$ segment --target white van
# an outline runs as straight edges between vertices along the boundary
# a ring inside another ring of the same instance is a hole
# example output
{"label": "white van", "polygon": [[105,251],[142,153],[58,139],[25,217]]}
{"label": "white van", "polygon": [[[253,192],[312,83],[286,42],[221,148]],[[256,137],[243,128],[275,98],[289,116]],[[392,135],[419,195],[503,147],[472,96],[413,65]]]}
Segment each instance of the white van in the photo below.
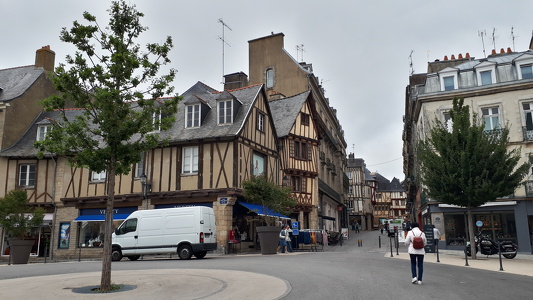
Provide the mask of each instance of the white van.
{"label": "white van", "polygon": [[180,259],[190,259],[193,254],[197,258],[203,258],[209,250],[217,250],[215,216],[212,208],[204,206],[143,210],[133,212],[115,231],[112,236],[112,261],[118,261],[127,256],[131,260],[137,260],[141,255],[154,254],[172,254],[177,253]]}

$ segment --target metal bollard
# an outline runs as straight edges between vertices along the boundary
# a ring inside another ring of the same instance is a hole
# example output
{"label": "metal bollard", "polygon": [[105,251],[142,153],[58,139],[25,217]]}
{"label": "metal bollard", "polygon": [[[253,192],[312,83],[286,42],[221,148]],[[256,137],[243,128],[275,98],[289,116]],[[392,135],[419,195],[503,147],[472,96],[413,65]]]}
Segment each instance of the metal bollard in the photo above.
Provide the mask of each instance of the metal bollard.
{"label": "metal bollard", "polygon": [[377,237],[380,239],[378,239],[379,241],[379,248],[381,248],[381,236]]}
{"label": "metal bollard", "polygon": [[362,247],[362,241],[360,238],[358,241],[358,247]]}

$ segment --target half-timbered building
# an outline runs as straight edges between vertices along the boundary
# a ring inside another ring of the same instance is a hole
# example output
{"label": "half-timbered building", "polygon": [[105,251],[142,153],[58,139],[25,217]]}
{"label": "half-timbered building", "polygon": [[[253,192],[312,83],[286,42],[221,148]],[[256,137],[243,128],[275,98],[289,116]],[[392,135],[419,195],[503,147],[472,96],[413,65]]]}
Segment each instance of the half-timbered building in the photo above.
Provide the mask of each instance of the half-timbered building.
{"label": "half-timbered building", "polygon": [[[199,82],[183,94],[173,126],[169,130],[160,132],[160,137],[165,143],[141,155],[139,163],[133,166],[129,174],[116,176],[114,220],[117,224],[135,210],[198,205],[213,207],[216,215],[218,251],[226,251],[228,234],[234,222],[233,216],[234,206],[239,205],[237,199],[242,194],[241,183],[253,175],[265,175],[270,181],[280,184],[278,142],[270,110],[262,85],[257,85],[219,92]],[[103,239],[103,225],[107,197],[105,193],[106,172],[99,173],[83,168],[71,167],[65,158],[48,155],[39,160],[33,144],[39,137],[40,129],[59,116],[57,112],[42,112],[32,126],[14,146],[0,153],[0,159],[6,167],[2,176],[7,180],[2,192],[22,187],[20,178],[33,178],[32,184],[24,186],[36,202],[50,203],[55,209],[55,221],[52,228],[51,244],[55,258],[65,258],[101,256],[101,243]],[[82,111],[70,109],[69,113],[72,117]]]}
{"label": "half-timbered building", "polygon": [[294,211],[292,216],[300,222],[302,228],[318,228],[318,213],[317,209],[318,205],[318,154],[319,136],[313,116],[315,114],[312,104],[312,94],[309,90],[300,94],[290,97],[270,101],[270,105],[274,122],[280,145],[280,150],[281,166],[284,179],[283,180],[286,184],[290,184],[293,190],[292,196],[297,200],[297,206]]}

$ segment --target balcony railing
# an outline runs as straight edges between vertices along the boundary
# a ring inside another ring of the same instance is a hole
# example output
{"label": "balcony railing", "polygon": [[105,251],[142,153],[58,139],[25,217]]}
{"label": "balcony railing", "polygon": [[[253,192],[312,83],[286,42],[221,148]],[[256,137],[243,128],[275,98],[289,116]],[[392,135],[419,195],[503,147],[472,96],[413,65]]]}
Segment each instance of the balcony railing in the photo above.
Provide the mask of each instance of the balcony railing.
{"label": "balcony railing", "polygon": [[533,128],[532,128],[528,126],[523,126],[522,128],[524,141],[533,141]]}

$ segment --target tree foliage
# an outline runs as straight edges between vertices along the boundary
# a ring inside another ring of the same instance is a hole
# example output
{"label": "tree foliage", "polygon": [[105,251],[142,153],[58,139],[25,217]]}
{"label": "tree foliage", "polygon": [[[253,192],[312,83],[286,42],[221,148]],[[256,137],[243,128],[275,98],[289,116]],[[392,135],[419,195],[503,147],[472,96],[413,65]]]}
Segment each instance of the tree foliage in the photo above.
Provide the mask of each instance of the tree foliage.
{"label": "tree foliage", "polygon": [[27,194],[26,191],[20,190],[12,190],[4,198],[0,198],[0,224],[11,237],[22,238],[31,233],[31,228],[41,226],[44,218],[44,209],[40,207],[32,209],[28,204]]}
{"label": "tree foliage", "polygon": [[[66,56],[66,64],[60,64],[50,76],[59,94],[50,97],[42,102],[47,111],[58,110],[62,117],[53,121],[52,130],[47,133],[45,140],[36,143],[41,155],[48,153],[67,157],[71,165],[87,168],[96,172],[107,172],[106,192],[107,196],[104,238],[101,290],[108,291],[111,285],[111,240],[114,200],[115,174],[129,174],[133,164],[139,162],[141,153],[157,145],[159,137],[155,132],[168,129],[172,125],[180,98],[176,95],[163,101],[157,98],[174,93],[171,83],[175,77],[176,70],[170,69],[166,75],[158,76],[161,67],[171,62],[168,55],[173,46],[170,35],[162,44],[151,43],[146,45],[145,51],[135,40],[148,28],[141,26],[140,19],[145,15],[123,1],[113,1],[109,11],[110,19],[107,27],[101,27],[94,16],[86,11],[83,15],[87,25],[74,21],[71,30],[63,28],[60,35],[61,41],[72,44],[77,48],[76,54]],[[64,108],[69,102],[80,109],[76,114]]]}
{"label": "tree foliage", "polygon": [[295,207],[297,203],[295,199],[291,197],[292,189],[289,187],[282,187],[270,182],[263,176],[253,176],[249,180],[242,181],[243,191],[243,196],[247,202],[261,205],[265,208],[268,208],[275,212],[286,215],[291,213],[291,209]]}
{"label": "tree foliage", "polygon": [[450,115],[452,123],[452,130],[450,131],[445,123],[435,120],[435,126],[431,128],[428,139],[419,142],[417,153],[420,169],[421,180],[428,190],[428,196],[441,202],[452,204],[468,208],[474,208],[500,197],[511,195],[527,174],[529,169],[529,162],[519,165],[520,155],[520,149],[507,150],[509,131],[507,126],[490,131],[484,130],[484,125],[477,118],[475,113],[471,118],[468,105],[463,105],[463,99],[454,99]]}

